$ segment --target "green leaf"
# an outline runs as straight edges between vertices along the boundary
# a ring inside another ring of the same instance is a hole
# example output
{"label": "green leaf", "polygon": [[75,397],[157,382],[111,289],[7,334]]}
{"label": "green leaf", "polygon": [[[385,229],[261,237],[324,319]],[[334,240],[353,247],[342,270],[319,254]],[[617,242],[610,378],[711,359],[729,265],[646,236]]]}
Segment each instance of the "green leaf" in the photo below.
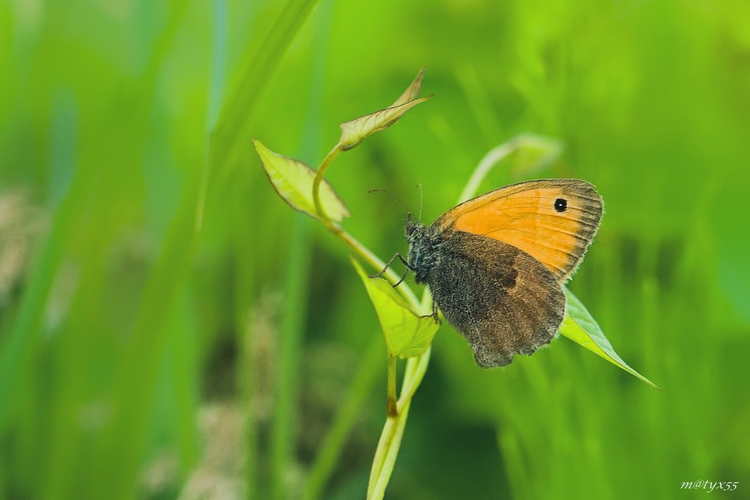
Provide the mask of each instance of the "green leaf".
{"label": "green leaf", "polygon": [[[293,208],[301,212],[317,218],[315,207],[312,194],[313,181],[315,177],[315,171],[305,164],[297,160],[275,153],[267,148],[259,141],[253,139],[253,143],[257,152],[260,157],[267,175],[277,193]],[[320,186],[320,202],[329,219],[339,222],[350,214],[347,208],[329,183],[324,178]]]}
{"label": "green leaf", "polygon": [[364,139],[374,133],[386,129],[398,121],[407,111],[432,97],[431,96],[415,99],[421,90],[424,68],[422,68],[416,78],[399,98],[395,101],[393,105],[387,108],[342,124],[340,125],[342,133],[337,148],[344,151],[354,148]]}
{"label": "green leaf", "polygon": [[389,354],[403,358],[413,357],[421,355],[430,345],[439,325],[431,316],[421,316],[415,313],[406,302],[386,280],[379,278],[370,278],[353,258],[352,263],[362,279],[369,296],[376,310],[386,341]]}
{"label": "green leaf", "polygon": [[564,285],[563,287],[567,300],[567,312],[561,327],[559,333],[591,351],[657,389],[662,390],[652,382],[633,369],[617,354],[597,323],[585,307]]}

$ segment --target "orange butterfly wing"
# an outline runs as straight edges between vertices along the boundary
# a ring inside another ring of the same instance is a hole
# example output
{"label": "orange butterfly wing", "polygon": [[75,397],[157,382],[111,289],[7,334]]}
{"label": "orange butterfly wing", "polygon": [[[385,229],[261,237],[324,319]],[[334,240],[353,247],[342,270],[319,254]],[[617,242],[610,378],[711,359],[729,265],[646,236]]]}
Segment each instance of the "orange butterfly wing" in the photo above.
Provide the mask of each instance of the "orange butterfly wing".
{"label": "orange butterfly wing", "polygon": [[498,189],[458,205],[441,216],[433,223],[441,232],[460,231],[486,236],[517,247],[532,256],[550,270],[560,282],[566,280],[577,268],[598,228],[603,211],[603,200],[590,183],[576,179],[548,179],[523,182]]}

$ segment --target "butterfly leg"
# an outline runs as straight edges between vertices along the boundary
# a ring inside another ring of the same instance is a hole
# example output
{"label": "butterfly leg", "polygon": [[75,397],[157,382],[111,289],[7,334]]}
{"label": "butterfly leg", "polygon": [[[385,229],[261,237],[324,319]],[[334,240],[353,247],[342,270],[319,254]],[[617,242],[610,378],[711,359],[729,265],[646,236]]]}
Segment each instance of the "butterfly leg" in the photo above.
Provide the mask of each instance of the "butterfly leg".
{"label": "butterfly leg", "polygon": [[436,324],[441,324],[441,321],[439,317],[439,311],[436,303],[433,302],[433,313],[429,316],[433,318]]}
{"label": "butterfly leg", "polygon": [[411,270],[411,267],[408,262],[400,253],[396,253],[386,264],[382,271],[374,275],[368,276],[371,278],[380,278],[387,270],[396,258],[400,259],[404,264],[408,268],[404,274],[398,282],[394,286],[398,286],[404,279],[409,270]]}
{"label": "butterfly leg", "polygon": [[435,322],[435,323],[439,325],[443,323],[442,322],[439,316],[439,310],[436,303],[433,301],[432,305],[432,309],[433,309],[432,313],[428,315],[418,316],[421,318],[432,318]]}
{"label": "butterfly leg", "polygon": [[425,315],[420,315],[419,318],[432,318],[435,322],[435,323],[439,325],[443,323],[439,316],[439,311],[437,306],[433,301],[433,311],[431,314]]}
{"label": "butterfly leg", "polygon": [[[438,307],[436,302],[433,297],[432,306],[432,314],[431,316],[437,324],[441,324]],[[431,288],[431,290],[435,290],[435,278],[433,275],[433,284]]]}
{"label": "butterfly leg", "polygon": [[411,269],[407,268],[401,277],[398,282],[391,286],[394,288],[401,284],[410,270]]}

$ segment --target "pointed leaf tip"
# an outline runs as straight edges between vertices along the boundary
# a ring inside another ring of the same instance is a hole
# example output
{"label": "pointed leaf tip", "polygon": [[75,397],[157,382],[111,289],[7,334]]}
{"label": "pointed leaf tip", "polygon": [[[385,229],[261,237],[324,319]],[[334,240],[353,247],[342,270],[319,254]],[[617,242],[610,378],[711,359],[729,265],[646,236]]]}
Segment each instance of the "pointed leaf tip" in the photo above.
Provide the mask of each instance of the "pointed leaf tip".
{"label": "pointed leaf tip", "polygon": [[[252,139],[253,144],[262,162],[265,171],[276,192],[294,209],[311,216],[317,218],[317,213],[313,199],[312,192],[313,182],[316,174],[314,170],[302,162],[295,159],[278,154],[270,150],[257,140]],[[327,180],[323,179],[321,183],[319,192],[321,204],[326,214],[331,220],[339,222],[350,215],[349,211]]]}
{"label": "pointed leaf tip", "polygon": [[593,317],[577,297],[564,286],[563,287],[567,300],[567,309],[565,317],[560,328],[559,333],[591,351],[653,387],[661,391],[661,388],[629,366],[616,352]]}
{"label": "pointed leaf tip", "polygon": [[404,92],[390,107],[394,107],[408,102],[417,98],[418,95],[420,94],[423,81],[425,67],[423,66],[418,73],[414,80]]}

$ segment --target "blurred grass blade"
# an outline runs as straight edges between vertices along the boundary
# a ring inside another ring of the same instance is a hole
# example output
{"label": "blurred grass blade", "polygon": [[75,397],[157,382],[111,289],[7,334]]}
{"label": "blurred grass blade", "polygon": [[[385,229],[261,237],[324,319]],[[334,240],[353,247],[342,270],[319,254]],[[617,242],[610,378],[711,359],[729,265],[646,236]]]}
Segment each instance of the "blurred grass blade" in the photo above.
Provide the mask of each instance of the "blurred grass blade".
{"label": "blurred grass blade", "polygon": [[262,92],[287,49],[307,19],[319,0],[289,0],[282,10],[279,16],[261,45],[252,57],[248,58],[241,76],[232,90],[224,106],[219,121],[210,141],[210,162],[216,173],[216,177],[220,180],[224,179],[229,173],[248,146],[247,141],[251,116]]}
{"label": "blurred grass blade", "polygon": [[199,196],[197,203],[195,228],[198,232],[202,227],[211,164],[210,157],[211,134],[215,128],[219,118],[224,91],[227,70],[228,36],[229,27],[228,14],[228,0],[214,0],[214,27],[212,39],[211,69],[209,81],[208,104],[208,114],[206,124],[206,153],[201,181]]}
{"label": "blurred grass blade", "polygon": [[[312,279],[313,245],[311,238],[312,221],[298,215],[294,219],[294,226],[288,254],[284,284],[282,318],[278,334],[278,343],[274,382],[273,422],[270,437],[270,469],[271,497],[276,498],[299,498],[299,487],[290,480],[290,473],[298,464],[297,451],[300,445],[300,430],[304,413],[300,413],[300,405],[303,400],[304,367],[308,312]],[[334,0],[325,0],[311,22],[312,40],[314,54],[309,97],[304,129],[297,154],[314,157],[320,153],[320,129],[328,43],[332,25]],[[262,153],[263,164],[277,192],[281,193],[279,181],[287,182],[304,201],[312,203],[312,186],[317,174],[303,163],[272,153],[257,142],[256,150]],[[319,171],[318,200],[315,206],[340,221],[349,212]],[[274,165],[281,173],[285,167],[290,169],[285,179],[273,178],[270,169]]]}
{"label": "blurred grass blade", "polygon": [[588,311],[572,292],[563,286],[567,301],[567,312],[559,333],[572,340],[619,367],[655,388],[662,390],[652,382],[633,369],[617,354],[597,323]]}
{"label": "blurred grass blade", "polygon": [[[160,366],[169,346],[167,322],[187,281],[197,246],[197,240],[193,231],[194,213],[193,209],[198,191],[198,183],[195,175],[186,188],[179,208],[164,240],[162,250],[144,289],[135,327],[116,369],[112,398],[111,417],[98,443],[98,450],[89,473],[89,483],[94,491],[92,498],[132,498],[143,452],[147,445],[149,420],[154,390]],[[117,467],[111,466],[113,456],[117,456]]]}
{"label": "blurred grass blade", "polygon": [[346,439],[353,426],[359,417],[362,406],[377,378],[384,370],[386,365],[382,361],[382,342],[374,335],[355,376],[328,432],[321,445],[311,466],[307,484],[304,491],[303,498],[309,500],[320,498],[324,491],[326,484],[335,470],[336,463],[343,452]]}
{"label": "blurred grass blade", "polygon": [[[13,417],[19,395],[20,383],[23,373],[32,369],[34,351],[39,340],[39,328],[51,286],[61,260],[66,238],[71,226],[80,215],[81,202],[68,195],[56,217],[49,235],[42,244],[42,249],[37,257],[30,277],[23,293],[17,318],[7,339],[3,339],[0,360],[0,432],[4,432]],[[84,181],[80,180],[72,187],[71,192]]]}
{"label": "blurred grass blade", "polygon": [[[316,211],[312,195],[313,181],[315,177],[315,171],[300,161],[273,152],[256,140],[252,140],[256,150],[260,157],[267,175],[277,193],[294,209],[311,216],[316,217]],[[320,201],[327,216],[338,223],[350,215],[348,210],[329,183],[324,178],[320,186]]]}
{"label": "blurred grass blade", "polygon": [[[163,325],[180,292],[190,271],[198,241],[194,232],[196,207],[200,196],[199,180],[201,172],[196,170],[187,180],[180,205],[167,233],[159,259],[146,285],[134,332],[117,369],[113,399],[112,417],[98,444],[98,450],[89,474],[94,498],[132,498],[139,466],[148,435],[148,411],[138,411],[152,392],[156,380],[158,363],[167,348]],[[222,115],[211,138],[209,155],[212,167],[223,167],[213,171],[219,179],[217,191],[221,191],[225,183],[231,153],[240,152],[240,146],[248,145],[249,141],[240,139],[246,131],[252,110],[259,100],[260,92],[267,83],[285,51],[318,0],[290,0],[253,59],[249,60],[244,74],[224,108],[232,112],[229,117]],[[118,456],[118,467],[114,468],[109,465],[111,456]]]}
{"label": "blurred grass blade", "polygon": [[389,354],[403,358],[418,356],[422,354],[430,345],[439,325],[431,316],[420,316],[413,312],[406,302],[386,280],[378,278],[370,278],[353,258],[352,263],[365,284],[368,294],[376,310],[382,328],[384,332]]}
{"label": "blurred grass blade", "polygon": [[302,348],[304,340],[311,275],[312,246],[310,241],[312,221],[296,215],[294,223],[283,293],[284,299],[281,315],[282,319],[279,330],[277,364],[275,369],[274,392],[273,425],[270,437],[271,453],[271,485],[273,498],[291,498],[288,478],[288,473],[294,460],[298,414],[297,406],[300,392],[302,365]]}

